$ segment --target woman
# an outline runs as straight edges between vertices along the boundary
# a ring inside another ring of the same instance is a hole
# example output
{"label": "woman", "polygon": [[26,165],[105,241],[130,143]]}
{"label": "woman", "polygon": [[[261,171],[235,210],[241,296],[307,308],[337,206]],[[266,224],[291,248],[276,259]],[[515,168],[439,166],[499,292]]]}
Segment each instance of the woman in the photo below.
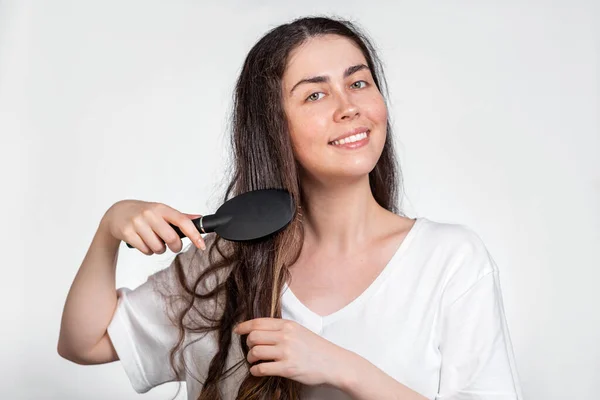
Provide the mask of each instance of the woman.
{"label": "woman", "polygon": [[[224,199],[255,189],[284,188],[290,192],[299,208],[292,222],[280,233],[256,243],[233,243],[208,235],[208,253],[197,250],[206,246],[187,215],[162,204],[128,200],[116,203],[106,213],[67,298],[59,343],[59,354],[81,364],[96,364],[120,359],[136,391],[141,394],[166,381],[187,381],[188,399],[486,399],[516,399],[521,397],[504,313],[497,268],[479,237],[466,226],[436,222],[423,218],[410,219],[397,211],[399,177],[383,88],[384,76],[370,41],[349,22],[325,18],[302,18],[269,31],[249,52],[236,86],[233,125],[234,172]],[[177,255],[171,266],[149,277],[148,281],[133,291],[125,288],[115,291],[114,271],[119,242],[126,241],[148,255],[166,251],[164,241],[174,253],[181,251],[181,241],[167,223],[177,224],[196,245]]]}

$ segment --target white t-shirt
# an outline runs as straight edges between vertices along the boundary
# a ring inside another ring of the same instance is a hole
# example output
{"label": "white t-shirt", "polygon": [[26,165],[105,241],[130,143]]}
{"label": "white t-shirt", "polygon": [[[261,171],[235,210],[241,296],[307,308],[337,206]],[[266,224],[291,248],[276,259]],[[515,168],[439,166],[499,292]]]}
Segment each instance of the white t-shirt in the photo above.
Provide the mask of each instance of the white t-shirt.
{"label": "white t-shirt", "polygon": [[[504,310],[498,269],[479,236],[465,225],[443,223],[419,217],[387,265],[370,286],[347,306],[325,317],[319,316],[301,303],[286,285],[282,297],[282,318],[294,320],[326,339],[363,357],[398,381],[428,398],[442,400],[523,399]],[[148,277],[146,282],[134,290],[120,287],[118,307],[107,331],[135,391],[142,394],[166,381],[186,381],[188,400],[197,399],[211,360],[217,349],[214,333],[201,337],[190,334],[185,343],[197,340],[182,352],[189,371],[177,376],[170,371],[169,352],[178,339],[178,331],[168,318],[163,298],[156,291],[156,283],[176,291],[172,265]],[[304,386],[303,399],[351,399],[348,395],[330,386]],[[206,262],[206,254],[191,247],[180,255],[184,264],[190,263],[190,271],[199,271]],[[234,399],[247,368],[240,368],[221,387],[225,399]],[[237,335],[233,334],[227,368],[243,358]]]}

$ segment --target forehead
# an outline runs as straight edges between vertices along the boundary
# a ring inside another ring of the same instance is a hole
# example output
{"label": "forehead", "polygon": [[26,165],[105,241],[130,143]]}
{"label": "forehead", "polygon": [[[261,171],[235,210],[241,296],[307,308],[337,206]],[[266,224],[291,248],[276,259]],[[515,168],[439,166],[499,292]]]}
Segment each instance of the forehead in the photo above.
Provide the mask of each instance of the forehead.
{"label": "forehead", "polygon": [[360,49],[352,40],[336,35],[326,35],[312,38],[307,41],[295,49],[290,53],[283,77],[283,84],[286,88],[292,85],[297,81],[303,78],[318,75],[329,75],[333,78],[341,77],[344,70],[350,66],[360,64],[367,64],[366,60]]}

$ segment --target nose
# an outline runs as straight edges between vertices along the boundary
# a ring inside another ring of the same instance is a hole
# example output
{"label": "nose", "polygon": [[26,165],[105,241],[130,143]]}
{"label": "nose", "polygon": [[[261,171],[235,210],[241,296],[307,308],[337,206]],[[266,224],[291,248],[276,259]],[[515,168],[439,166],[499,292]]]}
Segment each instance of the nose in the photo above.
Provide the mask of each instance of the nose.
{"label": "nose", "polygon": [[355,104],[345,95],[339,95],[339,103],[337,108],[335,112],[334,118],[336,122],[347,120],[350,120],[360,115],[359,112],[359,107]]}

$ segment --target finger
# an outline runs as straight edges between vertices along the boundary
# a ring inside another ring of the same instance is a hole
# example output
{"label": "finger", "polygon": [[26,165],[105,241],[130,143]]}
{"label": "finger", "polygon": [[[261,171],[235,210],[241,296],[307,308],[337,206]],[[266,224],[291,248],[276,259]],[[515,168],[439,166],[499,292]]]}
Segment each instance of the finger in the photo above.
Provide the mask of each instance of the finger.
{"label": "finger", "polygon": [[234,332],[240,335],[248,334],[253,330],[278,330],[282,328],[285,321],[279,318],[270,318],[266,317],[264,318],[257,318],[240,323],[234,330]]}
{"label": "finger", "polygon": [[248,353],[247,359],[250,364],[252,364],[259,360],[268,361],[278,361],[282,360],[283,355],[280,347],[276,346],[268,345],[260,345],[252,348]]}
{"label": "finger", "polygon": [[153,230],[160,238],[169,248],[172,252],[177,253],[181,251],[182,247],[182,243],[181,239],[177,233],[168,223],[161,215],[154,212],[149,212],[146,216],[147,221]]}
{"label": "finger", "polygon": [[202,215],[196,214],[192,214],[182,213],[186,216],[191,219],[198,219],[196,218],[202,217]]}
{"label": "finger", "polygon": [[248,335],[246,339],[246,343],[249,348],[259,345],[275,345],[281,341],[281,336],[279,331],[274,331],[252,330]]}
{"label": "finger", "polygon": [[265,362],[252,366],[248,371],[254,376],[277,376],[288,377],[286,373],[285,363],[282,361],[276,361],[272,362]]}
{"label": "finger", "polygon": [[132,231],[132,233],[128,234],[126,237],[126,242],[128,243],[135,248],[136,248],[141,252],[146,255],[150,255],[154,254],[151,249],[147,246],[143,240],[137,233]]}
{"label": "finger", "polygon": [[162,212],[163,218],[167,221],[177,226],[196,246],[205,250],[206,248],[204,240],[198,230],[195,226],[191,219],[184,214],[170,207],[166,206]]}
{"label": "finger", "polygon": [[147,221],[148,217],[146,216],[143,218],[136,218],[133,222],[136,232],[140,236],[147,246],[151,249],[153,253],[157,254],[161,254],[165,252],[166,248],[164,242],[157,235]]}

